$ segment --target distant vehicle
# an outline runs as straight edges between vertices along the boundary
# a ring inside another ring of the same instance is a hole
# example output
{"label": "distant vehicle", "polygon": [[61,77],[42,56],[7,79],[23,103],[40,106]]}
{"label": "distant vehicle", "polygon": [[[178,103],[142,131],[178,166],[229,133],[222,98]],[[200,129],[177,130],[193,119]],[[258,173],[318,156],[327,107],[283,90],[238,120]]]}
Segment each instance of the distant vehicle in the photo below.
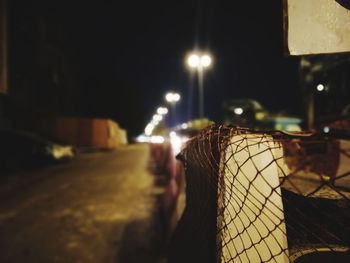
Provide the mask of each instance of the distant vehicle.
{"label": "distant vehicle", "polygon": [[250,128],[254,128],[257,121],[263,119],[267,116],[267,112],[260,103],[252,99],[230,99],[223,102],[223,120],[224,124],[228,125],[232,125]]}
{"label": "distant vehicle", "polygon": [[3,171],[13,171],[28,168],[32,168],[47,164],[69,159],[74,158],[74,149],[70,146],[57,144],[32,133],[6,129],[8,130],[0,130],[0,173]]}
{"label": "distant vehicle", "polygon": [[200,118],[198,119],[193,119],[185,123],[183,123],[174,127],[173,131],[174,131],[179,134],[181,134],[190,138],[196,135],[202,130],[207,127],[214,124],[214,122],[213,121],[206,118]]}
{"label": "distant vehicle", "polygon": [[302,120],[298,118],[292,117],[271,116],[270,116],[265,119],[261,120],[257,122],[257,129],[260,130],[275,130],[291,132],[298,132],[302,131],[301,124]]}
{"label": "distant vehicle", "polygon": [[270,130],[293,131],[301,131],[301,124],[302,120],[298,118],[294,117],[287,116],[269,113],[260,103],[252,99],[238,99],[234,100],[227,100],[223,103],[223,107],[224,113],[223,118],[224,124],[237,126],[259,130]]}

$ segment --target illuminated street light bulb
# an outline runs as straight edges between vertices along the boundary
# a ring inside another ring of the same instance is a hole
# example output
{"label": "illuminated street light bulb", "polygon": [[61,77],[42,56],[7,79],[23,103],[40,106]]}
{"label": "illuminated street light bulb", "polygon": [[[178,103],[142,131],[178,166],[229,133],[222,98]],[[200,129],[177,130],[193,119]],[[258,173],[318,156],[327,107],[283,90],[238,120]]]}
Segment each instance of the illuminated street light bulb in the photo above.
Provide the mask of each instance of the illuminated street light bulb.
{"label": "illuminated street light bulb", "polygon": [[161,115],[155,114],[157,115],[153,115],[153,120],[158,121],[158,122],[162,120],[163,118],[163,116]]}
{"label": "illuminated street light bulb", "polygon": [[183,129],[187,129],[188,128],[188,124],[187,123],[183,123],[182,125],[181,123],[181,128]]}
{"label": "illuminated street light bulb", "polygon": [[203,89],[204,83],[204,73],[206,69],[210,67],[212,63],[212,57],[208,54],[203,52],[197,51],[195,51],[187,57],[187,62],[188,66],[198,72],[198,80],[199,100],[199,104],[198,102],[199,110],[199,117],[202,118],[204,117],[204,87]]}
{"label": "illuminated street light bulb", "polygon": [[318,84],[317,86],[317,90],[320,91],[320,92],[325,90],[325,88],[323,84]]}
{"label": "illuminated street light bulb", "polygon": [[166,99],[166,101],[171,102],[173,101],[173,93],[167,93],[165,97]]}
{"label": "illuminated street light bulb", "polygon": [[168,109],[164,107],[159,107],[157,110],[157,114],[162,115],[166,115],[168,113]]}
{"label": "illuminated street light bulb", "polygon": [[180,99],[180,94],[176,93],[175,93],[170,92],[166,94],[165,98],[167,102],[174,103],[179,101]]}
{"label": "illuminated street light bulb", "polygon": [[235,107],[234,112],[236,115],[241,115],[243,113],[243,109],[241,108],[236,108]]}
{"label": "illuminated street light bulb", "polygon": [[159,123],[159,121],[157,120],[152,119],[151,124],[155,126],[157,126]]}
{"label": "illuminated street light bulb", "polygon": [[173,100],[174,102],[178,102],[180,99],[180,95],[178,93],[174,93],[173,96]]}
{"label": "illuminated street light bulb", "polygon": [[174,125],[176,122],[176,112],[175,107],[177,103],[180,99],[181,98],[179,93],[176,93],[170,92],[166,94],[165,98],[166,100],[171,106],[172,124]]}
{"label": "illuminated street light bulb", "polygon": [[146,126],[145,130],[145,134],[148,136],[150,136],[152,134],[154,127],[154,125],[150,123]]}
{"label": "illuminated street light bulb", "polygon": [[200,59],[200,63],[202,67],[209,67],[211,65],[212,61],[211,57],[208,55],[203,55]]}
{"label": "illuminated street light bulb", "polygon": [[196,68],[198,67],[200,63],[200,59],[198,55],[197,54],[193,54],[189,56],[187,60],[188,65],[192,68]]}

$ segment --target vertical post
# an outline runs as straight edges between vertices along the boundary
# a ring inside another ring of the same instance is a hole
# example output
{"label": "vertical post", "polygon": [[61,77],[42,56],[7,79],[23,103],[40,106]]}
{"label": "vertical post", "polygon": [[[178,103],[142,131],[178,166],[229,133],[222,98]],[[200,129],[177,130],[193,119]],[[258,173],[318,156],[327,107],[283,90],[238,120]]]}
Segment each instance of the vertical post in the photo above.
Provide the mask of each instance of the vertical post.
{"label": "vertical post", "polygon": [[171,102],[172,116],[172,125],[175,126],[176,122],[176,102]]}
{"label": "vertical post", "polygon": [[307,89],[307,106],[306,104],[307,110],[307,126],[308,130],[312,130],[314,127],[314,95],[312,90],[311,90],[309,86]]}
{"label": "vertical post", "polygon": [[198,72],[198,77],[199,95],[199,114],[200,118],[203,118],[204,116],[204,72],[202,67],[199,67]]}
{"label": "vertical post", "polygon": [[311,72],[311,62],[307,57],[303,56],[300,60],[299,65],[299,84],[301,88],[303,101],[303,114],[306,120],[306,128],[311,131],[314,127],[314,118],[315,120],[314,113],[314,82],[315,84],[313,72]]}

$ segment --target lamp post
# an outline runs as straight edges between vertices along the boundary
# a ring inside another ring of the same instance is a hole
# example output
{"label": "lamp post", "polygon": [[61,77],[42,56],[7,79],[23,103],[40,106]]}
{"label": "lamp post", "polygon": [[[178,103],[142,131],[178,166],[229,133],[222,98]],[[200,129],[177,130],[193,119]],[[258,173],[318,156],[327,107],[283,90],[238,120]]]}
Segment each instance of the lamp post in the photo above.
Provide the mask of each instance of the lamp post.
{"label": "lamp post", "polygon": [[212,63],[212,59],[210,55],[205,53],[200,53],[194,52],[188,56],[187,61],[188,66],[192,69],[194,69],[198,71],[198,76],[199,96],[199,112],[200,118],[204,118],[204,70],[210,67]]}
{"label": "lamp post", "polygon": [[157,110],[157,114],[162,115],[166,115],[168,113],[168,109],[165,107],[159,107]]}
{"label": "lamp post", "polygon": [[176,111],[175,107],[177,102],[179,101],[181,97],[179,93],[173,92],[168,92],[165,96],[166,101],[169,103],[170,103],[172,110],[172,125],[175,125],[176,121]]}
{"label": "lamp post", "polygon": [[152,134],[154,130],[157,126],[163,119],[166,114],[168,113],[168,109],[165,107],[158,107],[156,112],[157,113],[153,115],[152,119],[147,125],[145,128],[145,135],[148,136],[152,135]]}

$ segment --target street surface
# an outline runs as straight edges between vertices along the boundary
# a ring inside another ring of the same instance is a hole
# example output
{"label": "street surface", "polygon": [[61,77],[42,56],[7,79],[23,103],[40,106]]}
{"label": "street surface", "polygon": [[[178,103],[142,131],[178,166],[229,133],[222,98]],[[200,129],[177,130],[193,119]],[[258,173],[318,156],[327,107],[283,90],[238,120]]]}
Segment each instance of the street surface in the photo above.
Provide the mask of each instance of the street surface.
{"label": "street surface", "polygon": [[51,262],[78,263],[155,262],[164,262],[162,255],[162,223],[160,219],[159,206],[157,201],[163,191],[162,187],[155,185],[155,178],[149,170],[149,150],[147,145],[133,145],[111,152],[102,152],[81,154],[73,161],[29,172],[16,174],[11,176],[0,176],[0,262],[5,263],[15,262],[38,263]]}

